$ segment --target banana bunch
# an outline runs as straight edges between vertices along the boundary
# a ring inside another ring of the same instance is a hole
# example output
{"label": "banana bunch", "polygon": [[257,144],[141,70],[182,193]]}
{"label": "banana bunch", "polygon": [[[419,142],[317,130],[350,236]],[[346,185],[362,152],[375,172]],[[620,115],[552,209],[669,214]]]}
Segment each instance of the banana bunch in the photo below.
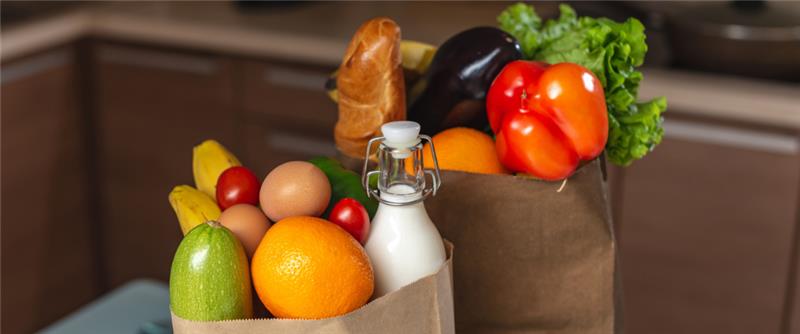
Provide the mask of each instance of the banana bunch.
{"label": "banana bunch", "polygon": [[175,186],[169,195],[169,201],[178,218],[181,229],[184,235],[196,226],[205,222],[218,219],[222,212],[216,201],[216,186],[219,176],[228,168],[242,165],[238,159],[217,141],[213,140],[207,140],[193,148],[193,172],[195,187],[184,185]]}
{"label": "banana bunch", "polygon": [[[426,43],[410,40],[402,40],[400,43],[402,63],[406,86],[412,88],[415,81],[425,74],[438,48]],[[338,91],[336,85],[336,80],[337,70],[329,77],[325,85],[326,90],[329,96],[334,102],[338,102]],[[413,97],[410,90],[406,89],[409,93],[409,98]]]}
{"label": "banana bunch", "polygon": [[219,176],[227,169],[234,166],[240,166],[241,164],[237,158],[218,142],[214,140],[207,140],[198,145],[193,148],[193,173],[196,188],[205,193],[212,198],[216,198],[216,186]]}
{"label": "banana bunch", "polygon": [[184,235],[197,225],[204,223],[210,220],[217,220],[222,213],[215,200],[205,193],[187,185],[178,185],[169,193],[169,201],[178,218],[181,229]]}

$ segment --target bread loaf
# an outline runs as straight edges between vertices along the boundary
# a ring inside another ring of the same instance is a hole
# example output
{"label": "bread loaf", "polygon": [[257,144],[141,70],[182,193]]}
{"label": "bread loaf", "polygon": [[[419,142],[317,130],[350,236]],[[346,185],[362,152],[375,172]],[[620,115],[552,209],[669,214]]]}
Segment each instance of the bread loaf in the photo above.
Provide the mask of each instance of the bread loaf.
{"label": "bread loaf", "polygon": [[379,17],[370,20],[361,25],[349,43],[337,75],[339,118],[335,127],[334,136],[338,149],[346,155],[356,158],[363,158],[368,140],[373,137],[380,135],[380,126],[388,122],[405,119],[406,115],[404,78],[401,65],[400,28],[393,20],[385,17]]}

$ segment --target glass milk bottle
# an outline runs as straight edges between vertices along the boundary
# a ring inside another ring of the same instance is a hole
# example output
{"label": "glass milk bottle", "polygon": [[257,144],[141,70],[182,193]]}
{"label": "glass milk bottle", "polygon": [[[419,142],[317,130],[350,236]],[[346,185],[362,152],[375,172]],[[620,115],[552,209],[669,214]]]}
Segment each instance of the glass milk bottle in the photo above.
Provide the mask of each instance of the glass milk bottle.
{"label": "glass milk bottle", "polygon": [[[385,295],[426,276],[436,273],[444,263],[446,257],[442,238],[426,212],[423,201],[430,194],[435,194],[441,184],[434,146],[429,136],[420,135],[420,124],[408,121],[398,121],[384,124],[381,129],[384,136],[371,139],[368,145],[362,177],[362,182],[369,196],[377,198],[381,202],[371,223],[371,230],[365,244],[365,249],[371,261],[375,276],[375,298]],[[423,170],[422,139],[427,140],[430,144],[435,170]],[[367,172],[370,150],[374,142],[379,142],[377,156],[379,169]],[[370,176],[378,174],[377,190],[370,188],[369,182]],[[426,188],[426,175],[431,175],[432,187]]]}

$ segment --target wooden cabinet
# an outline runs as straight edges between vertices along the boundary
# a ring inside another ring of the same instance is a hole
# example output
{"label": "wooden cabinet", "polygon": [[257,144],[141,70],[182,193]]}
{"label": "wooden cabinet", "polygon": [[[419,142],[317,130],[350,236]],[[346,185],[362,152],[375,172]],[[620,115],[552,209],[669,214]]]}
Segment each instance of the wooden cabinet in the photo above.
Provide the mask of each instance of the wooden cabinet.
{"label": "wooden cabinet", "polygon": [[324,84],[332,68],[318,67],[277,62],[264,62],[246,61],[242,63],[244,128],[245,137],[243,163],[251,167],[259,177],[264,177],[269,170],[282,163],[291,160],[303,160],[318,156],[332,156],[337,153],[333,139],[333,128],[338,117],[337,105],[325,93]]}
{"label": "wooden cabinet", "polygon": [[101,170],[102,224],[102,245],[109,282],[112,287],[134,278],[146,277],[167,280],[172,257],[181,237],[177,220],[166,198],[174,186],[182,184],[193,185],[192,168],[192,147],[209,138],[217,139],[231,150],[238,151],[240,146],[237,125],[238,117],[234,94],[233,63],[224,57],[103,43],[94,48],[94,91],[96,99],[98,158]]}
{"label": "wooden cabinet", "polygon": [[682,119],[673,113],[665,126],[667,134],[662,144],[645,159],[624,170],[621,197],[620,241],[627,332],[635,333],[779,333],[785,295],[795,225],[800,166],[797,137],[791,132],[737,127]]}
{"label": "wooden cabinet", "polygon": [[[786,333],[800,333],[800,245],[796,245],[792,251],[793,261],[792,275],[790,278],[789,282],[791,289],[787,297],[787,308],[785,311],[784,327]],[[795,231],[795,243],[800,239],[800,225],[797,225]],[[800,224],[800,219],[798,219],[798,224]]]}
{"label": "wooden cabinet", "polygon": [[65,48],[28,57],[2,65],[2,168],[2,298],[2,333],[30,333],[46,325],[92,299],[98,292],[94,266],[89,206],[87,199],[88,183],[86,152],[84,148],[85,124],[79,107],[77,86],[78,78],[73,48]]}
{"label": "wooden cabinet", "polygon": [[[798,276],[796,271],[794,278],[794,282],[792,283],[794,287],[793,296],[791,296],[792,300],[790,301],[791,309],[788,310],[787,318],[785,323],[786,327],[788,333],[800,333],[800,276]],[[800,263],[795,263],[796,267],[795,271],[799,266],[800,268]]]}

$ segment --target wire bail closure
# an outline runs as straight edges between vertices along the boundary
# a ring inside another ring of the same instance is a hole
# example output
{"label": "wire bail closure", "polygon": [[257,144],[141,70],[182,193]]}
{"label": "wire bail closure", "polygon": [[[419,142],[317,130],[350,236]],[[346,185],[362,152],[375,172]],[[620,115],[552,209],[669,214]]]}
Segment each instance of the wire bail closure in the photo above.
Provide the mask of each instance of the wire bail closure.
{"label": "wire bail closure", "polygon": [[[422,192],[421,196],[409,196],[409,201],[393,201],[381,197],[379,189],[375,189],[370,187],[369,181],[372,176],[381,173],[380,169],[368,171],[369,163],[369,159],[372,153],[371,149],[376,142],[380,142],[378,148],[383,150],[384,144],[385,136],[381,136],[370,139],[367,145],[362,172],[362,185],[365,190],[368,197],[372,197],[385,204],[395,206],[402,206],[417,203],[422,201],[431,195],[435,196],[441,184],[441,177],[434,145],[430,136],[424,135],[419,135],[420,141],[427,141],[430,145],[432,158],[434,163],[434,170],[422,168],[424,175],[430,175],[432,180],[430,188],[427,186],[428,182],[425,182],[426,186]],[[403,195],[395,195],[392,197],[403,197]]]}

